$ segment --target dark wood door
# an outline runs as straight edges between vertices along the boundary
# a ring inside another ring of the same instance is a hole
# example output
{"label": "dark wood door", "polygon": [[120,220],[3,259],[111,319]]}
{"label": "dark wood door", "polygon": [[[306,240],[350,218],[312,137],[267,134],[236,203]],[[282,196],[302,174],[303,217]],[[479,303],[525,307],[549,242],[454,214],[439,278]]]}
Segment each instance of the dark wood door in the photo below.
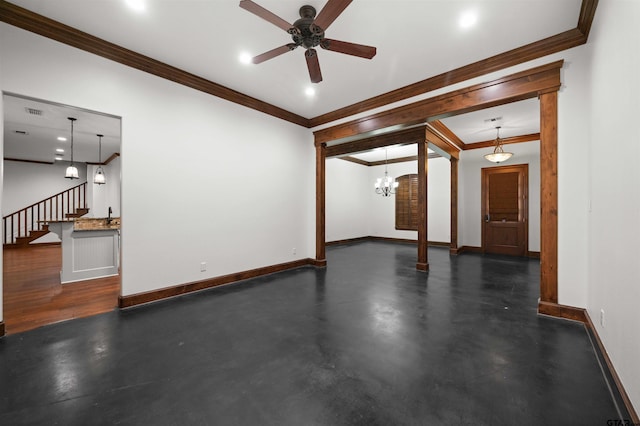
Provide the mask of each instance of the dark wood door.
{"label": "dark wood door", "polygon": [[517,256],[525,256],[527,252],[528,230],[528,164],[521,165],[505,166],[482,169],[482,220],[483,225],[482,240],[484,252]]}

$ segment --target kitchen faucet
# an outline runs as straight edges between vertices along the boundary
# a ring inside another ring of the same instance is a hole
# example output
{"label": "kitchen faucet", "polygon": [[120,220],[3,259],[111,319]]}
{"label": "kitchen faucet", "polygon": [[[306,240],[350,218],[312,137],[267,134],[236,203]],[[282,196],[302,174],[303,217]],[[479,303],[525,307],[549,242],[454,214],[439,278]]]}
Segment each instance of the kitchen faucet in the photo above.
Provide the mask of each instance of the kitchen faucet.
{"label": "kitchen faucet", "polygon": [[110,224],[112,220],[111,216],[112,214],[112,210],[111,206],[109,206],[108,211],[107,225],[108,224]]}

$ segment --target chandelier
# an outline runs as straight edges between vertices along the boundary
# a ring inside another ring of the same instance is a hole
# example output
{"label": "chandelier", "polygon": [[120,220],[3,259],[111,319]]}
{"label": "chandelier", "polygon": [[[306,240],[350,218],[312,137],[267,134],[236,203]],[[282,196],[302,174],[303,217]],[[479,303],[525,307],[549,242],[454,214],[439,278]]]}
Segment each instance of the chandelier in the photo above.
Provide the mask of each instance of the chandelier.
{"label": "chandelier", "polygon": [[494,151],[490,154],[485,154],[484,158],[491,162],[498,163],[505,161],[512,157],[513,154],[510,152],[504,152],[503,148],[503,144],[499,134],[501,126],[496,126],[497,134]]}
{"label": "chandelier", "polygon": [[398,187],[399,183],[394,180],[394,178],[388,175],[387,166],[387,151],[385,148],[385,172],[383,178],[378,178],[375,183],[375,192],[385,197],[388,197],[395,193],[395,189]]}

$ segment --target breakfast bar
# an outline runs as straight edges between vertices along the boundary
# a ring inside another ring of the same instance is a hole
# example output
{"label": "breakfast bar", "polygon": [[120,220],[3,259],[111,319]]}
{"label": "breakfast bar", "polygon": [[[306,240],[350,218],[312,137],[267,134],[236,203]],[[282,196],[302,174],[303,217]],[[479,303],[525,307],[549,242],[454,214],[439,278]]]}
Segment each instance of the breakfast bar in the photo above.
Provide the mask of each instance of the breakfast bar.
{"label": "breakfast bar", "polygon": [[120,218],[78,218],[74,219],[48,222],[49,230],[58,235],[61,240],[62,250],[62,268],[60,275],[62,284],[79,281],[117,275],[119,266],[119,252]]}

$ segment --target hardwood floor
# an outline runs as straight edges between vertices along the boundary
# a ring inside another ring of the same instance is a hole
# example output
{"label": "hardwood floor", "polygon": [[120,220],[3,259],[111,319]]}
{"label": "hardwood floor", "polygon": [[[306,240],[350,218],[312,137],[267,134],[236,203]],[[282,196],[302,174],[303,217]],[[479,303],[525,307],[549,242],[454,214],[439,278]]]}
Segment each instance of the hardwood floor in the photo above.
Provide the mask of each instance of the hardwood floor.
{"label": "hardwood floor", "polygon": [[44,245],[17,249],[3,249],[3,293],[4,322],[7,334],[18,333],[56,322],[89,316],[110,311],[117,307],[117,301],[120,290],[120,276],[109,277],[66,284],[60,284],[60,272],[62,260],[60,245]]}

